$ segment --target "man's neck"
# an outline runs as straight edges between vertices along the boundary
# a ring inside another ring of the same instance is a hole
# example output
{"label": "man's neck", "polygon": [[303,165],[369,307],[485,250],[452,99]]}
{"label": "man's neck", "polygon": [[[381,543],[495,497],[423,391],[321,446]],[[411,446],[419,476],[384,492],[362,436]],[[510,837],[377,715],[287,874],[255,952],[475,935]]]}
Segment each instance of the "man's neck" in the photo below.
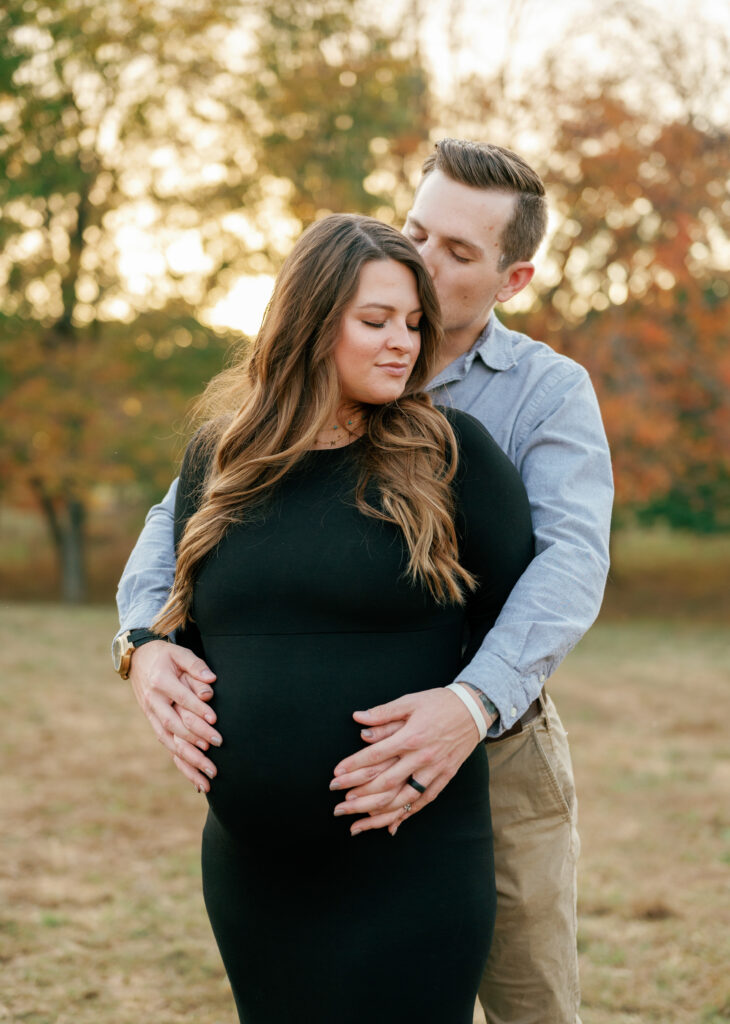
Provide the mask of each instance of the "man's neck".
{"label": "man's neck", "polygon": [[485,329],[483,327],[475,334],[473,332],[467,333],[461,330],[451,331],[445,331],[444,340],[440,349],[434,376],[438,376],[446,367],[470,350]]}

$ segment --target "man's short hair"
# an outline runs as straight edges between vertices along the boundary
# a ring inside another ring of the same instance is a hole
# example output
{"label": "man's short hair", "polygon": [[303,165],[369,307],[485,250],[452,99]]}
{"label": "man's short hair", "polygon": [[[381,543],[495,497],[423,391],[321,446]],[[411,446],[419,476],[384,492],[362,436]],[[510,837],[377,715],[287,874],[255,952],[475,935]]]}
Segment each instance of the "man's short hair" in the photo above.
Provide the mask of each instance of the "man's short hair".
{"label": "man's short hair", "polygon": [[517,198],[512,217],[503,230],[501,240],[500,272],[515,262],[531,260],[540,244],[547,228],[547,208],[544,185],[539,175],[518,155],[509,149],[493,144],[448,138],[436,143],[435,152],[427,157],[422,166],[423,178],[436,169],[453,180],[471,187],[515,194]]}

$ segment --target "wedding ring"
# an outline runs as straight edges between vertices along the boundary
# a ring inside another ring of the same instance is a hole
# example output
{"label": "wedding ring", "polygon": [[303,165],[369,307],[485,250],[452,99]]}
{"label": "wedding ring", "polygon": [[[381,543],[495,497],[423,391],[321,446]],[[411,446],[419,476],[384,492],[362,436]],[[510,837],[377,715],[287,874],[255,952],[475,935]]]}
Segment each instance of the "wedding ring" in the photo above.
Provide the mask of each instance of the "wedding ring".
{"label": "wedding ring", "polygon": [[420,795],[426,792],[426,787],[421,784],[411,775],[407,780],[407,784],[417,791]]}

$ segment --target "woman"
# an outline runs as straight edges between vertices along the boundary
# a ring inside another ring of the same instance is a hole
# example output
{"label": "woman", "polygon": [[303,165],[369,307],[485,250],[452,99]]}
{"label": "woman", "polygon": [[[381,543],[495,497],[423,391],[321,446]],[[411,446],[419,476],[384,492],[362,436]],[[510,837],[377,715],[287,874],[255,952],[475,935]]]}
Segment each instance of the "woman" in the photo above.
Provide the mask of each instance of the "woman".
{"label": "woman", "polygon": [[392,838],[384,828],[351,838],[347,819],[332,815],[340,798],[327,789],[333,766],[361,743],[352,711],[450,682],[494,620],[533,552],[527,498],[514,468],[478,423],[462,413],[441,414],[422,390],[430,378],[441,336],[436,294],[420,258],[405,237],[374,219],[332,215],[306,231],[283,267],[258,337],[245,364],[222,375],[208,390],[218,413],[191,443],[182,466],[177,508],[178,567],[174,590],[155,628],[164,633],[181,626],[216,674],[215,709],[227,740],[215,755],[218,773],[211,788],[202,851],[205,902],[244,1024],[404,1024],[469,1024],[493,925],[494,897],[486,756],[475,729],[475,749],[445,791]]}

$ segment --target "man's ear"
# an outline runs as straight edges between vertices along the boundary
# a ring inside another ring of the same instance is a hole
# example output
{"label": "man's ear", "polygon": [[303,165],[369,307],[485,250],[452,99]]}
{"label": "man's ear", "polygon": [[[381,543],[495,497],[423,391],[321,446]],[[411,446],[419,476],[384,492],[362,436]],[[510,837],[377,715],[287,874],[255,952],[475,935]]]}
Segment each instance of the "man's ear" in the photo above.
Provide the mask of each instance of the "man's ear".
{"label": "man's ear", "polygon": [[496,295],[496,301],[502,303],[506,302],[526,287],[531,281],[535,271],[534,265],[529,261],[513,263],[508,269],[506,279]]}

